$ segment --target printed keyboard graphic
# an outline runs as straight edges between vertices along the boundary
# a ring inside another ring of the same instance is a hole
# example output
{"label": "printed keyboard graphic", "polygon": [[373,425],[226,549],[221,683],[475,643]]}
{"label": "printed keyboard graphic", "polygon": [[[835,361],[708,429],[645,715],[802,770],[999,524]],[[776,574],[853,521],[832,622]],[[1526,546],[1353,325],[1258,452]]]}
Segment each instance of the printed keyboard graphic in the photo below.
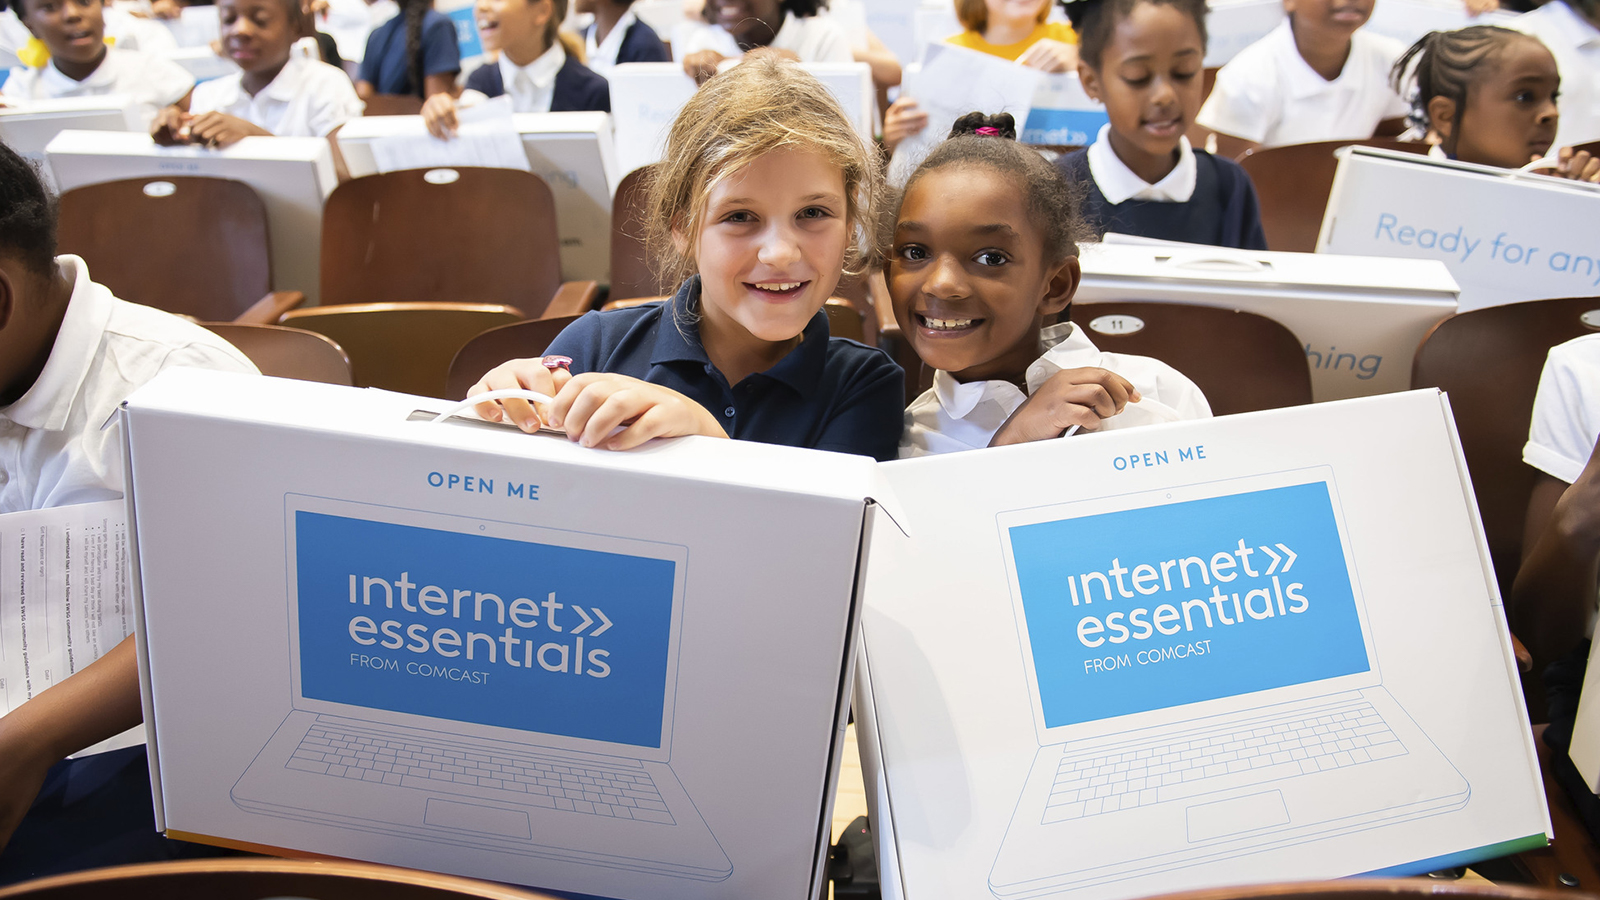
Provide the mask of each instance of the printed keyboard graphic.
{"label": "printed keyboard graphic", "polygon": [[1216,734],[1192,734],[1147,745],[1122,746],[1098,751],[1096,756],[1062,757],[1043,818],[1045,824],[1175,800],[1403,755],[1407,750],[1369,703],[1360,703],[1281,720],[1255,720],[1227,732]]}
{"label": "printed keyboard graphic", "polygon": [[559,757],[486,752],[334,728],[320,723],[312,726],[286,765],[290,769],[425,790],[612,817],[675,824],[648,773],[584,767]]}

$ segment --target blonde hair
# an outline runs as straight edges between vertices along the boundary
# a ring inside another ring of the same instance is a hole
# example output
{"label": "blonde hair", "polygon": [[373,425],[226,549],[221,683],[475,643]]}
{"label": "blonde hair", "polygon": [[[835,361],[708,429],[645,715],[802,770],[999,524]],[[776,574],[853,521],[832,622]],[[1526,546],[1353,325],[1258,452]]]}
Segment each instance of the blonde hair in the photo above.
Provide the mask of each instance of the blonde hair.
{"label": "blonde hair", "polygon": [[[648,177],[647,248],[657,263],[662,285],[677,285],[697,271],[697,244],[710,193],[718,184],[766,153],[788,148],[819,152],[842,172],[847,209],[845,219],[852,238],[846,250],[844,273],[857,274],[876,260],[868,232],[876,217],[883,184],[876,147],[863,140],[830,91],[799,65],[758,50],[745,56],[745,61],[707,81],[680,112],[670,129],[663,160]],[[674,232],[682,237],[682,248],[673,240]]]}
{"label": "blonde hair", "polygon": [[[958,20],[968,30],[981,34],[988,28],[986,0],[955,0],[955,8]],[[1050,0],[1042,0],[1036,19],[1041,24],[1047,20],[1052,5]]]}

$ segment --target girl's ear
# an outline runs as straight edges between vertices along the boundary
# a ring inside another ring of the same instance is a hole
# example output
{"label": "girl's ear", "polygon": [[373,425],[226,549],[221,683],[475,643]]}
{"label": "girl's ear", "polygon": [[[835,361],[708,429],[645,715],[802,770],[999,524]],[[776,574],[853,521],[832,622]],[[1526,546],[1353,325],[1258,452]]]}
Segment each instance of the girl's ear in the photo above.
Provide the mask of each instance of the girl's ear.
{"label": "girl's ear", "polygon": [[1081,279],[1081,269],[1078,257],[1074,255],[1066,258],[1050,276],[1045,292],[1040,302],[1040,312],[1047,316],[1060,313],[1068,307]]}
{"label": "girl's ear", "polygon": [[1080,56],[1077,66],[1081,86],[1085,93],[1092,99],[1099,102],[1104,102],[1101,96],[1097,72]]}
{"label": "girl's ear", "polygon": [[687,236],[682,227],[682,218],[674,218],[670,231],[672,241],[675,248],[680,256],[688,253],[689,243]]}
{"label": "girl's ear", "polygon": [[1452,99],[1442,96],[1435,96],[1428,101],[1427,110],[1432,129],[1447,143],[1455,137],[1455,124],[1458,111],[1456,102]]}

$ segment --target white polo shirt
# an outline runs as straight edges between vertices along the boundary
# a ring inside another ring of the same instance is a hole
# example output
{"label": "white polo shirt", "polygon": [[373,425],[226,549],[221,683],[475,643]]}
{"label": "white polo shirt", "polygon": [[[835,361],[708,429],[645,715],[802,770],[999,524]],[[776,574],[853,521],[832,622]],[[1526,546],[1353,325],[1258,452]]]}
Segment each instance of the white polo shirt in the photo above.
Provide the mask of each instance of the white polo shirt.
{"label": "white polo shirt", "polygon": [[1554,56],[1561,78],[1559,103],[1560,119],[1554,149],[1600,139],[1600,29],[1559,0],[1551,0],[1544,5],[1513,20],[1511,26],[1540,39]]}
{"label": "white polo shirt", "polygon": [[42,68],[13,67],[0,91],[6,98],[22,101],[37,101],[117,94],[132,98],[139,106],[147,127],[159,109],[177,102],[195,86],[195,78],[175,62],[145,52],[111,47],[98,67],[80,82],[60,72],[53,61]]}
{"label": "white polo shirt", "polygon": [[[959,382],[947,372],[936,371],[932,388],[913,401],[906,411],[899,455],[906,458],[987,447],[995,434],[1024,401],[1053,376],[1064,369],[1099,367],[1113,371],[1130,381],[1143,397],[1171,408],[1183,419],[1209,418],[1212,412],[1200,389],[1189,379],[1167,364],[1149,357],[1100,352],[1082,330],[1069,321],[1042,329],[1040,336],[1043,354],[1026,371],[1027,394],[1007,381]],[[1162,423],[1169,419],[1140,404],[1128,404],[1121,413],[1101,421],[1100,431]]]}
{"label": "white polo shirt", "polygon": [[122,400],[165,368],[183,365],[228,371],[256,373],[250,361],[215,333],[170,314],[115,298],[108,289],[92,281],[82,259],[67,254],[56,259],[73,273],[74,287],[62,325],[39,379],[19,400],[0,410],[0,513],[115,499],[123,494],[122,437],[112,418]]}
{"label": "white polo shirt", "polygon": [[[836,22],[823,14],[802,18],[785,12],[784,22],[769,47],[794,52],[802,62],[852,62],[854,58],[849,39]],[[686,22],[674,27],[671,45],[674,60],[680,62],[689,54],[703,50],[714,50],[726,57],[740,57],[742,53],[734,37],[722,27],[701,22]]]}
{"label": "white polo shirt", "polygon": [[1600,432],[1600,335],[1585,335],[1551,348],[1541,375],[1533,408],[1529,437],[1522,452],[1525,463],[1569,484],[1576,480],[1587,464]]}
{"label": "white polo shirt", "polygon": [[1116,154],[1109,141],[1110,125],[1103,125],[1096,140],[1089,147],[1086,154],[1092,178],[1107,202],[1115,206],[1131,199],[1181,203],[1190,201],[1197,182],[1197,165],[1191,144],[1186,137],[1180,137],[1178,161],[1172,170],[1153,186],[1131,170]]}
{"label": "white polo shirt", "polygon": [[253,97],[242,88],[242,71],[204,82],[195,87],[190,107],[191,113],[217,111],[247,120],[279,136],[323,137],[345,122],[362,114],[363,107],[348,76],[340,69],[310,57],[296,48],[283,68],[271,82]]}
{"label": "white polo shirt", "polygon": [[1287,19],[1266,36],[1243,50],[1218,72],[1214,89],[1195,119],[1205,128],[1268,146],[1334,140],[1370,138],[1381,120],[1405,116],[1410,108],[1388,83],[1390,70],[1405,48],[1398,41],[1360,29],[1353,33],[1351,51],[1339,76],[1330,82],[1314,71],[1299,53]]}

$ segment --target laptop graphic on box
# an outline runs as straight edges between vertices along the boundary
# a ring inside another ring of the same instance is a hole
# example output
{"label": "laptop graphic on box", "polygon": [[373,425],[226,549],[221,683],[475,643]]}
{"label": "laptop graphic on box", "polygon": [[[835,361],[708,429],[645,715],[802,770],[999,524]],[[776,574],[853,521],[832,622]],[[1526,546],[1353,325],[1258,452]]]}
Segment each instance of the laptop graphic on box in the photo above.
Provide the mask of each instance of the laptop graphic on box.
{"label": "laptop graphic on box", "polygon": [[1047,895],[1449,811],[1467,804],[1470,785],[1382,686],[1375,648],[1331,469],[1312,468],[1001,513],[997,516],[1037,735],[1041,745],[989,876],[990,891],[1003,898]]}
{"label": "laptop graphic on box", "polygon": [[244,810],[425,840],[705,881],[725,880],[732,872],[730,862],[669,766],[687,551],[679,546],[290,494],[285,500],[292,711],[231,790],[233,802]]}

